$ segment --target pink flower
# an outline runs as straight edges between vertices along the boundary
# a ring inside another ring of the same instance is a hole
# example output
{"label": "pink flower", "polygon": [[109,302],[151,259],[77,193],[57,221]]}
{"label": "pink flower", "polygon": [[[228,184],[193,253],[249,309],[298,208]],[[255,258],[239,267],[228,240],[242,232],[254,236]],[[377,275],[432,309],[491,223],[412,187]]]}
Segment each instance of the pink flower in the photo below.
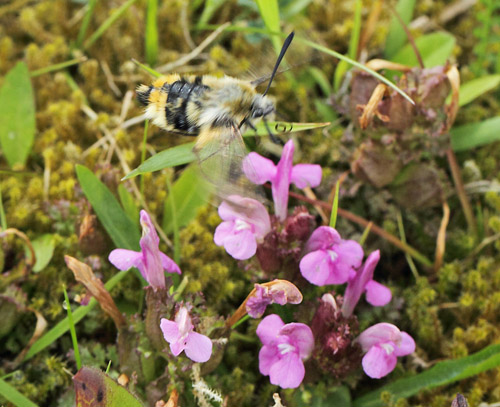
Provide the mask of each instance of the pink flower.
{"label": "pink flower", "polygon": [[255,284],[253,290],[246,301],[246,312],[253,318],[260,318],[264,313],[267,306],[273,303],[284,305],[288,303],[295,304],[301,303],[303,297],[299,289],[293,284],[288,281],[275,279],[274,281],[262,284]]}
{"label": "pink flower", "polygon": [[363,292],[366,292],[366,298],[367,302],[374,306],[383,306],[390,302],[392,295],[389,288],[373,280],[374,270],[380,258],[380,251],[378,250],[369,255],[364,264],[363,268],[352,275],[349,279],[347,287],[344,296],[344,301],[342,307],[342,312],[345,317],[349,317],[352,313],[360,298]]}
{"label": "pink flower", "polygon": [[262,320],[257,329],[257,334],[264,345],[259,352],[259,369],[262,375],[270,375],[270,382],[283,388],[295,388],[299,386],[304,378],[305,372],[303,361],[308,358],[312,351],[314,346],[314,338],[311,330],[307,325],[300,323],[291,323],[285,325],[278,315],[272,314]]}
{"label": "pink flower", "polygon": [[275,214],[281,221],[285,220],[287,213],[289,187],[291,183],[302,189],[308,186],[315,187],[321,183],[322,171],[320,165],[310,164],[301,164],[293,165],[294,143],[290,140],[284,145],[282,156],[277,166],[270,160],[254,152],[248,154],[243,163],[243,169],[248,179],[256,184],[263,184],[268,181],[271,181],[273,198],[275,205]]}
{"label": "pink flower", "polygon": [[415,343],[412,337],[405,332],[401,332],[396,326],[388,323],[379,323],[367,329],[361,333],[357,340],[361,346],[363,351],[366,352],[362,360],[362,365],[365,372],[370,378],[382,378],[391,372],[396,365],[398,356],[403,356],[411,354],[415,351]]}
{"label": "pink flower", "polygon": [[159,238],[148,214],[145,210],[141,210],[140,215],[140,220],[143,232],[140,242],[141,252],[124,249],[116,249],[111,252],[108,258],[113,265],[120,270],[127,270],[132,267],[137,267],[143,276],[150,285],[156,289],[165,289],[165,280],[164,269],[168,272],[181,274],[181,270],[175,262],[165,254],[159,250]]}
{"label": "pink flower", "polygon": [[313,284],[320,286],[331,284],[342,284],[348,281],[349,276],[361,265],[363,254],[363,250],[359,244],[352,240],[342,240],[340,236],[336,230],[327,226],[321,226],[314,231],[306,244],[305,250],[307,253],[301,260],[299,266],[303,277]]}
{"label": "pink flower", "polygon": [[195,362],[202,363],[210,359],[212,352],[212,341],[207,336],[194,332],[192,323],[187,308],[183,306],[180,308],[175,317],[175,321],[162,318],[160,323],[160,327],[163,333],[165,339],[170,345],[170,349],[174,356],[178,356],[184,350],[187,357]]}
{"label": "pink flower", "polygon": [[230,255],[236,259],[241,260],[250,259],[256,252],[257,246],[271,229],[271,224],[269,215],[265,207],[259,202],[251,198],[246,198],[234,195],[228,197],[228,201],[222,202],[218,209],[219,215],[223,221],[216,229],[214,237],[214,242],[219,246],[223,246]]}

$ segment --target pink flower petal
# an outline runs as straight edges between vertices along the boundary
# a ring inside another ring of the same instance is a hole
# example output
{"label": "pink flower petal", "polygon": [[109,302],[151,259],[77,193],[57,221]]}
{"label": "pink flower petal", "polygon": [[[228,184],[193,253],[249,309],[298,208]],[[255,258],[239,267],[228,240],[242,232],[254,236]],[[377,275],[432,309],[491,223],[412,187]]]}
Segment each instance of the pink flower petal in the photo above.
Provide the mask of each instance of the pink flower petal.
{"label": "pink flower petal", "polygon": [[219,215],[224,221],[235,221],[240,220],[252,226],[257,238],[260,239],[264,237],[271,229],[270,218],[266,208],[262,203],[254,199],[241,197],[237,195],[232,195],[227,198],[227,201],[222,202],[218,209]]}
{"label": "pink flower petal", "polygon": [[273,180],[276,174],[276,167],[272,161],[254,152],[252,152],[247,155],[243,161],[243,171],[248,179],[252,182],[259,185],[264,184],[265,182]]}
{"label": "pink flower petal", "polygon": [[195,362],[202,363],[207,361],[210,359],[212,352],[212,341],[207,336],[200,334],[196,332],[192,332],[187,336],[185,350],[186,356]]}
{"label": "pink flower petal", "polygon": [[[331,248],[339,255],[338,263],[340,263],[345,267],[349,269],[349,273],[351,268],[360,268],[364,254],[363,250],[360,244],[353,240],[343,240]],[[350,275],[348,273],[347,277]]]}
{"label": "pink flower petal", "polygon": [[230,238],[226,238],[224,242],[224,246],[228,254],[229,254],[234,258],[240,260],[245,260],[251,258],[256,252],[257,247],[257,243],[254,235],[251,231],[247,230],[243,230],[236,234],[235,234]]}
{"label": "pink flower petal", "polygon": [[172,259],[162,252],[160,252],[160,257],[163,269],[170,273],[174,273],[181,274],[181,271],[179,267]]}
{"label": "pink flower petal", "polygon": [[214,243],[218,246],[223,246],[226,239],[231,237],[233,234],[235,225],[233,221],[225,221],[220,224],[217,227],[214,234]]}
{"label": "pink flower petal", "polygon": [[364,356],[362,360],[362,365],[365,372],[369,377],[377,379],[381,378],[385,376],[393,370],[396,365],[397,361],[396,354],[395,356],[393,352],[388,354],[386,350],[382,347],[378,346],[373,346]]}
{"label": "pink flower petal", "polygon": [[326,285],[331,272],[331,265],[329,255],[323,250],[318,250],[307,254],[301,260],[299,266],[302,276],[311,283],[320,286]]}
{"label": "pink flower petal", "polygon": [[397,346],[394,352],[395,356],[405,356],[411,354],[415,351],[416,345],[414,340],[410,335],[403,331],[401,333],[401,345]]}
{"label": "pink flower petal", "polygon": [[387,304],[391,301],[392,295],[391,290],[387,287],[371,279],[366,285],[366,298],[367,302],[374,306],[383,306]]}
{"label": "pink flower petal", "polygon": [[397,344],[401,344],[401,332],[395,325],[387,323],[378,323],[368,328],[359,335],[358,341],[362,347],[363,351],[367,351],[373,346],[381,343],[390,342]]}
{"label": "pink flower petal", "polygon": [[263,344],[266,345],[270,344],[277,336],[281,328],[285,325],[279,316],[275,314],[271,314],[264,318],[259,324],[257,328],[256,332],[260,339]]}
{"label": "pink flower petal", "polygon": [[261,374],[265,375],[269,375],[270,368],[274,364],[279,360],[279,354],[275,346],[270,346],[264,345],[259,352],[259,370]]}
{"label": "pink flower petal", "polygon": [[307,243],[305,248],[306,252],[310,252],[331,247],[332,245],[340,242],[341,238],[338,232],[334,229],[328,226],[320,226],[312,233]]}
{"label": "pink flower petal", "polygon": [[305,375],[305,370],[303,362],[295,352],[289,352],[282,356],[280,360],[272,365],[269,372],[270,382],[275,385],[278,385],[283,388],[297,388],[301,383]]}
{"label": "pink flower petal", "polygon": [[317,187],[321,182],[322,174],[322,170],[320,165],[312,164],[298,164],[293,167],[291,173],[291,180],[298,188],[302,189],[306,187]]}
{"label": "pink flower petal", "polygon": [[290,343],[294,346],[299,350],[299,355],[301,359],[305,359],[309,357],[314,347],[314,337],[310,327],[302,323],[289,323],[282,327],[279,333],[281,335],[287,335],[290,339]]}
{"label": "pink flower petal", "polygon": [[179,339],[170,343],[170,349],[172,353],[174,356],[178,356],[184,350],[186,345],[185,341],[181,340]]}
{"label": "pink flower petal", "polygon": [[109,255],[108,259],[117,269],[122,270],[127,270],[133,267],[137,267],[142,261],[142,253],[130,250],[122,249],[114,249]]}
{"label": "pink flower petal", "polygon": [[177,340],[179,336],[179,332],[177,324],[173,321],[167,320],[169,319],[162,318],[160,323],[160,327],[162,331],[163,335],[165,339],[168,343],[171,343]]}
{"label": "pink flower petal", "polygon": [[272,184],[272,193],[275,206],[275,215],[282,221],[286,218],[287,214],[288,198],[290,179],[293,163],[294,145],[292,140],[289,140],[284,146],[281,158],[277,166],[276,174]]}

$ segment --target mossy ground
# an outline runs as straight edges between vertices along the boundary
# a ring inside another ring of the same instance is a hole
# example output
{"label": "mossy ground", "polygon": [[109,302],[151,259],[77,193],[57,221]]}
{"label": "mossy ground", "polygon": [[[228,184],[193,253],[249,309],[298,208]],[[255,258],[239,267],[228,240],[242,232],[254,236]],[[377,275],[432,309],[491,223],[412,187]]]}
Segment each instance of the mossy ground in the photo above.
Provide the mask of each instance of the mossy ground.
{"label": "mossy ground", "polygon": [[[107,255],[113,247],[104,230],[96,223],[94,234],[100,245],[84,245],[79,237],[79,227],[85,214],[93,213],[77,182],[74,166],[81,163],[95,172],[114,193],[123,175],[140,164],[143,126],[138,124],[119,131],[120,118],[127,92],[133,92],[137,84],[151,82],[151,78],[131,62],[132,58],[143,61],[146,0],[139,0],[84,53],[89,59],[69,69],[32,78],[35,94],[37,133],[27,166],[23,171],[0,173],[0,186],[8,226],[24,231],[31,241],[46,233],[55,234],[55,249],[50,264],[40,272],[23,276],[21,272],[25,259],[24,242],[12,234],[0,240],[2,279],[0,289],[7,294],[16,291],[21,305],[41,312],[50,328],[67,314],[62,305],[62,287],[66,285],[72,298],[83,292],[62,259],[66,253],[91,263],[95,271],[105,282],[116,272],[107,261]],[[379,383],[359,376],[352,383],[358,394],[426,368],[441,360],[469,355],[500,339],[500,240],[493,239],[478,252],[478,242],[468,232],[456,194],[450,194],[448,201],[452,211],[444,264],[436,273],[421,268],[417,279],[411,273],[403,253],[378,237],[370,234],[365,251],[381,248],[383,259],[376,272],[393,290],[393,303],[381,311],[360,310],[360,322],[362,329],[385,317],[413,335],[417,344],[417,353]],[[0,6],[0,86],[6,73],[20,60],[26,61],[30,71],[68,60],[82,20],[83,3],[60,0],[26,1],[17,0]],[[181,268],[189,278],[186,293],[204,292],[207,316],[229,315],[246,296],[257,279],[252,266],[246,271],[213,243],[213,232],[219,221],[215,208],[207,205],[181,233]],[[269,405],[274,387],[258,374],[256,322],[244,325],[227,346],[223,366],[207,381],[229,397],[230,405]],[[71,405],[64,395],[71,386],[71,376],[76,370],[69,334],[17,369],[8,382],[38,405]],[[240,32],[227,32],[187,66],[179,66],[181,72],[242,74],[251,66],[257,66],[271,44]],[[325,175],[318,196],[326,201],[338,176],[349,168],[349,159],[360,137],[345,141],[346,118],[327,130],[294,136],[300,146],[300,161],[322,164]],[[346,52],[353,26],[351,1],[315,1],[284,26],[299,27],[338,52]],[[158,11],[159,31],[159,64],[175,61],[190,50],[189,41],[199,44],[208,32],[194,29],[203,7],[193,10],[180,0],[160,2]],[[118,367],[115,340],[116,331],[108,318],[96,307],[78,326],[77,332],[84,364]],[[448,406],[457,390],[465,395],[471,406],[500,400],[500,368],[495,369],[455,384],[425,392],[409,400],[406,405]],[[400,210],[387,194],[350,176],[345,185],[351,188],[339,204],[397,235],[396,213]],[[272,90],[280,109],[292,121],[325,121],[314,102],[328,98],[301,73],[306,66],[301,66],[293,74],[298,78],[294,87],[284,78],[278,78]],[[434,254],[436,236],[442,214],[440,206],[420,212],[403,211],[407,241],[431,259]],[[500,143],[458,154],[466,182],[480,180],[499,181]],[[0,338],[1,357],[0,376],[11,371],[12,362],[31,338],[36,316],[24,307],[15,325]],[[464,80],[472,76],[469,66],[474,60],[475,39],[469,32],[479,24],[472,9],[449,22],[445,28],[458,38],[454,53]],[[175,180],[181,170],[163,170],[144,177],[143,195],[151,213],[161,220],[166,193],[166,179]],[[483,236],[497,236],[500,232],[500,197],[496,191],[471,196],[474,208],[481,213]],[[499,115],[498,93],[487,94],[458,112],[457,125]],[[131,273],[111,293],[122,310],[133,314],[141,305],[141,284]],[[210,20],[214,25],[239,19],[260,23],[259,13],[245,2],[228,1]],[[369,55],[378,55],[385,41],[390,12],[385,6],[367,48]],[[150,128],[149,154],[185,142],[183,138]],[[121,2],[98,2],[88,32],[93,32]],[[438,16],[447,2],[418,1],[416,15]],[[338,227],[344,238],[359,238],[363,229],[341,218]],[[332,58],[317,66],[331,79],[336,62]],[[141,115],[141,108],[132,101],[126,112],[126,119]],[[444,159],[435,157],[436,164],[448,172]],[[364,16],[372,4],[364,2]],[[327,377],[321,386],[335,383]],[[1,159],[1,169],[7,169],[5,159]],[[133,192],[130,180],[123,185]],[[102,140],[112,132],[114,140]]]}

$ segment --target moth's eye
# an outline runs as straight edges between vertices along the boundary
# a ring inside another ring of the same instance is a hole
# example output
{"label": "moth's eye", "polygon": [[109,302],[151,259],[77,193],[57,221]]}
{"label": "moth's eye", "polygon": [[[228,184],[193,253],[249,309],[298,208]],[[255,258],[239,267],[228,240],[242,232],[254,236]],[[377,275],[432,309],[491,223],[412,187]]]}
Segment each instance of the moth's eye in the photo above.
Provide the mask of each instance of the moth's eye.
{"label": "moth's eye", "polygon": [[264,109],[258,108],[253,111],[252,116],[253,118],[262,117],[264,113],[263,110]]}

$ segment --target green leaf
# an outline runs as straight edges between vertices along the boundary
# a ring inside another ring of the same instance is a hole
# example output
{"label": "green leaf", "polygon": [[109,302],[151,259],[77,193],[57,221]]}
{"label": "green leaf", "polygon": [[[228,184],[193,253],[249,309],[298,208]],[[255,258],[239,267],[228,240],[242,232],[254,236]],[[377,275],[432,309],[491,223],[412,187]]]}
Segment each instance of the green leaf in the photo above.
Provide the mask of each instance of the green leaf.
{"label": "green leaf", "polygon": [[[197,159],[196,155],[192,152],[195,142],[190,142],[163,151],[154,155],[124,177],[123,181],[141,174],[157,171],[163,169],[191,163]],[[271,129],[274,129],[278,132],[284,130],[288,133],[313,129],[327,126],[330,123],[300,123],[278,122],[269,122],[268,124]],[[268,134],[264,124],[259,122],[256,127],[257,131],[249,130],[243,135],[244,137],[253,136],[267,136]]]}
{"label": "green leaf", "polygon": [[[428,68],[445,64],[448,59],[451,55],[455,44],[455,39],[452,35],[445,32],[437,32],[421,36],[422,37],[416,38],[415,43],[422,57],[425,67]],[[392,59],[392,61],[410,66],[418,66],[418,61],[411,45],[407,43]]]}
{"label": "green leaf", "polygon": [[224,2],[226,0],[206,0],[204,8],[200,17],[198,20],[197,26],[199,27],[207,23],[218,9]]}
{"label": "green leaf", "polygon": [[489,75],[478,78],[465,83],[460,86],[459,95],[459,106],[463,106],[469,103],[478,97],[499,86],[500,82],[500,73],[495,75]]}
{"label": "green leaf", "polygon": [[[392,57],[396,54],[407,41],[407,36],[405,31],[399,20],[396,16],[393,16],[390,23],[389,30],[386,41],[385,51],[384,51],[386,58],[390,59]],[[396,10],[404,24],[408,24],[412,18],[416,0],[399,0],[396,6]]]}
{"label": "green leaf", "polygon": [[[44,234],[35,239],[31,242],[34,250],[36,258],[36,262],[33,268],[33,272],[39,272],[43,270],[49,263],[53,255],[54,250],[55,246],[55,236],[52,234]],[[30,253],[28,249],[29,248],[25,248],[26,255]]]}
{"label": "green leaf", "polygon": [[[277,0],[255,0],[257,4],[263,21],[266,27],[270,31],[277,32],[281,32],[280,25],[279,5]],[[275,49],[278,54],[282,46],[278,37],[273,36],[271,40]]]}
{"label": "green leaf", "polygon": [[25,63],[20,62],[8,72],[0,89],[0,145],[7,161],[11,168],[17,164],[24,166],[33,144],[36,129],[34,96],[29,74],[28,69]]}
{"label": "green leaf", "polygon": [[169,234],[173,232],[174,224],[174,214],[172,211],[172,200],[174,202],[176,226],[180,228],[186,225],[196,216],[198,209],[206,203],[210,195],[210,191],[207,187],[207,183],[201,174],[198,166],[189,166],[174,184],[164,205],[164,214],[162,227],[165,233]]}
{"label": "green leaf", "polygon": [[118,185],[118,193],[122,207],[123,207],[125,212],[129,218],[135,224],[139,218],[139,209],[135,203],[134,199],[131,193],[127,190],[123,184]]}
{"label": "green leaf", "polygon": [[487,144],[500,140],[500,116],[495,117],[481,122],[468,124],[458,127],[452,128],[450,132],[451,138],[451,144],[454,151],[461,151]]}
{"label": "green leaf", "polygon": [[380,398],[381,392],[390,392],[396,399],[409,397],[425,389],[426,390],[439,386],[446,385],[467,378],[496,367],[500,366],[500,344],[491,345],[472,355],[463,358],[441,362],[437,364],[425,372],[414,376],[397,380],[377,390],[367,394],[354,400],[354,407],[377,407],[385,405]]}
{"label": "green leaf", "polygon": [[131,221],[127,215],[123,210],[114,196],[104,184],[87,168],[77,164],[76,169],[77,176],[83,191],[85,195],[91,204],[100,221],[117,247],[132,250],[138,250],[139,246],[140,234],[137,224]]}
{"label": "green leaf", "polygon": [[149,65],[152,66],[156,64],[158,52],[158,33],[157,20],[158,0],[148,0],[147,3],[146,19],[145,42],[145,48],[146,60]]}
{"label": "green leaf", "polygon": [[38,407],[38,406],[19,392],[13,387],[6,382],[0,378],[0,395],[7,400],[13,404],[18,407]]}
{"label": "green leaf", "polygon": [[[70,329],[69,319],[66,317],[36,341],[34,343],[30,348],[24,357],[23,363],[53,343]],[[81,306],[73,312],[73,321],[75,325],[89,313],[97,304],[96,298],[91,298],[87,306]],[[109,291],[121,281],[127,274],[129,270],[121,271],[112,277],[104,286]]]}
{"label": "green leaf", "polygon": [[107,375],[98,369],[84,366],[77,373],[73,378],[76,397],[76,407],[100,406],[101,407],[144,407],[143,403],[125,388],[117,383]]}

